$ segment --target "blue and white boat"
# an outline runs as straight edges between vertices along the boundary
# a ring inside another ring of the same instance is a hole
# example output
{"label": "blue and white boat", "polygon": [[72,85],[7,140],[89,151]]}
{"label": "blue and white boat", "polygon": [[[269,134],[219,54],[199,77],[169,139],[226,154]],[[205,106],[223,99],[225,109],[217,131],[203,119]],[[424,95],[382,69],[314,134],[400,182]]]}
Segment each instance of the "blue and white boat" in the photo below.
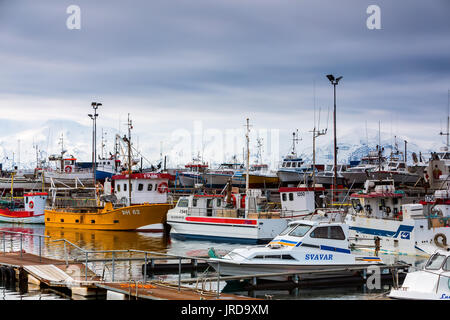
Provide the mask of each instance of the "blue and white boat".
{"label": "blue and white boat", "polygon": [[395,190],[394,180],[366,180],[365,189],[351,195],[352,206],[345,218],[345,222],[349,225],[350,235],[356,245],[373,244],[375,237],[380,240],[380,253],[424,256],[428,256],[441,246],[446,244],[450,236],[450,190],[439,190],[435,192],[434,196],[418,203],[407,203],[413,200],[408,200],[404,192]]}
{"label": "blue and white boat", "polygon": [[[317,220],[296,220],[289,223],[288,227],[283,231],[268,244],[264,246],[252,246],[234,249],[223,257],[210,258],[207,262],[222,274],[227,275],[246,275],[287,272],[313,271],[329,271],[320,275],[315,273],[301,275],[304,278],[312,278],[350,275],[353,271],[343,271],[349,267],[367,267],[371,265],[380,265],[384,263],[378,256],[362,255],[356,255],[351,252],[348,237],[348,226],[342,223]],[[276,275],[263,278],[271,280],[285,280],[287,276]],[[330,269],[339,269],[334,271]]]}

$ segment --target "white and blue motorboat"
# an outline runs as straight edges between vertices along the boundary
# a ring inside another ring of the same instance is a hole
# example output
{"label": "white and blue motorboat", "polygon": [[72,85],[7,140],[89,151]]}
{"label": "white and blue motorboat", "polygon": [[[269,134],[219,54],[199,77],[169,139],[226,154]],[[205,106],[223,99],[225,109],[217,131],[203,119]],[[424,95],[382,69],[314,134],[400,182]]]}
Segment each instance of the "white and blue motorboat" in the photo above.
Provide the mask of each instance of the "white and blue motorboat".
{"label": "white and blue motorboat", "polygon": [[408,273],[401,287],[391,289],[389,297],[395,299],[422,300],[450,300],[450,248],[443,248],[436,251],[428,260],[423,270],[412,271]]}
{"label": "white and blue motorboat", "polygon": [[[367,267],[371,265],[383,265],[383,261],[378,256],[356,255],[351,252],[348,239],[348,226],[340,222],[332,222],[317,220],[297,220],[289,223],[288,227],[268,244],[264,246],[251,246],[235,249],[222,257],[213,257],[208,260],[209,264],[224,275],[247,275],[288,272],[317,271],[323,271],[327,273],[302,274],[302,278],[310,278],[347,276],[356,272],[344,269],[351,267]],[[287,276],[276,275],[263,278],[271,280],[285,280]]]}

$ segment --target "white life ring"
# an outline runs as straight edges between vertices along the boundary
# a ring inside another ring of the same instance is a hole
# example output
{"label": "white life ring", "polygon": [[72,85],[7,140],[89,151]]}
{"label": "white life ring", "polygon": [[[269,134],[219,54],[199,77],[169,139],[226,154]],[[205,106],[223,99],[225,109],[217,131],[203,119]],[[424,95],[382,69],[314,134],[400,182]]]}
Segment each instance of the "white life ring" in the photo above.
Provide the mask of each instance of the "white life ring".
{"label": "white life ring", "polygon": [[29,204],[29,208],[32,209],[34,208],[34,204],[33,201],[30,201]]}
{"label": "white life ring", "polygon": [[163,182],[158,185],[157,189],[159,193],[165,193],[169,192],[168,184],[165,182]]}

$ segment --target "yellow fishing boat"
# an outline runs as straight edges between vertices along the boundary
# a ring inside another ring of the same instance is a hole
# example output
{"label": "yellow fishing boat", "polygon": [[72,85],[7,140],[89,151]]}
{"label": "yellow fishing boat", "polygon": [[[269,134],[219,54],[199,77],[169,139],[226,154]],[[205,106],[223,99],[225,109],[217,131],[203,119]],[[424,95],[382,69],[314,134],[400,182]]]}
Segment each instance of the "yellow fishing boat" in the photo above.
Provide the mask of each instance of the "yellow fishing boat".
{"label": "yellow fishing boat", "polygon": [[111,203],[106,203],[104,207],[95,211],[87,212],[83,209],[78,210],[76,209],[49,209],[45,210],[45,226],[54,227],[74,228],[83,229],[112,230],[145,230],[152,225],[165,223],[167,211],[173,206],[167,203],[163,204],[149,204],[135,205],[118,208],[114,208]]}
{"label": "yellow fishing boat", "polygon": [[[156,223],[160,225],[165,223],[167,211],[174,206],[168,202],[167,194],[168,192],[168,180],[173,178],[170,174],[150,173],[134,173],[130,175],[128,174],[117,175],[112,177],[114,184],[105,182],[104,191],[108,191],[99,198],[105,200],[107,197],[117,199],[112,202],[103,201],[103,206],[96,207],[87,206],[88,201],[74,199],[59,208],[54,207],[45,210],[45,225],[49,227],[53,227],[100,230],[128,230],[151,231],[162,231],[162,226],[155,227]],[[78,205],[71,205],[78,202]],[[81,202],[84,206],[79,205]]]}

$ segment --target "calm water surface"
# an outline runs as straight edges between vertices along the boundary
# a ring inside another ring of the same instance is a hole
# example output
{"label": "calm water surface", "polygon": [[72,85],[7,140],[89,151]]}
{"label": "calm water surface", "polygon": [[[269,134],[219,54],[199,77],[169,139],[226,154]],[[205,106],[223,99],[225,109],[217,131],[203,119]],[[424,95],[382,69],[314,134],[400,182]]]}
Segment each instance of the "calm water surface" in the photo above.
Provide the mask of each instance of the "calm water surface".
{"label": "calm water surface", "polygon": [[[39,245],[44,256],[48,257],[65,259],[63,242],[54,241],[63,238],[86,250],[121,250],[134,249],[181,255],[206,255],[209,248],[214,247],[216,251],[222,254],[243,245],[203,241],[185,241],[173,239],[161,233],[150,233],[119,231],[99,231],[72,229],[50,228],[40,225],[22,225],[0,224],[0,230],[37,234],[48,236],[50,238],[42,238],[41,244],[38,237],[23,236],[23,248],[28,252],[39,253]],[[270,297],[274,299],[345,299],[349,300],[378,299],[386,298],[382,295],[390,290],[389,285],[384,285],[382,289],[371,291],[362,286],[353,287],[301,290],[297,292],[279,291],[256,291],[256,297],[263,298]],[[0,284],[0,295],[2,300],[42,300],[68,299],[70,298],[54,291],[30,287],[25,291],[18,288],[6,288]],[[142,268],[143,261],[125,262],[116,262],[114,274],[115,280],[132,278],[142,281]],[[391,256],[383,255],[382,258],[388,263],[399,261],[404,261],[421,267],[426,259],[407,256]],[[89,265],[96,273],[110,279],[112,275],[112,266],[110,262],[103,262],[99,261]],[[8,252],[11,247],[18,251],[20,247],[20,235],[6,236],[5,246]],[[74,247],[66,246],[66,253],[71,258],[84,259],[85,255]],[[156,279],[177,281],[179,275],[158,275]],[[111,253],[100,253],[88,258],[111,258]],[[142,255],[126,253],[122,253],[114,257],[142,257]],[[183,274],[182,278],[189,278],[190,274]],[[227,283],[221,283],[221,289],[225,287]],[[211,289],[216,289],[214,283]]]}

